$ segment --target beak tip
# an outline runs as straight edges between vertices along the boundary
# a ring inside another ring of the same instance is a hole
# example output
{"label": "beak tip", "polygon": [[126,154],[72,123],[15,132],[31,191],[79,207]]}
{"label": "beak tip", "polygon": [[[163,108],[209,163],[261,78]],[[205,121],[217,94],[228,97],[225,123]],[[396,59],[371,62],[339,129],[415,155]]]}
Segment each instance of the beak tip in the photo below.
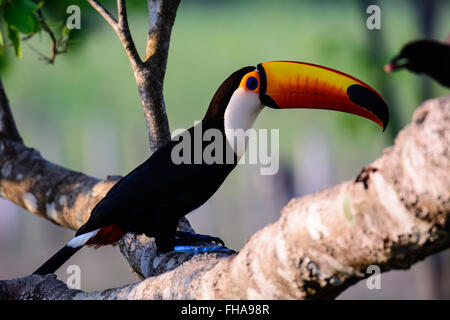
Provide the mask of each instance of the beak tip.
{"label": "beak tip", "polygon": [[394,68],[392,64],[390,62],[388,65],[387,63],[384,67],[384,71],[387,73],[392,73],[390,72],[394,71]]}
{"label": "beak tip", "polygon": [[[388,122],[389,120],[388,118],[389,116],[387,112],[386,118],[383,120],[381,120],[382,123],[381,124],[383,134],[386,130],[388,126]],[[387,109],[387,106],[386,107]]]}
{"label": "beak tip", "polygon": [[372,116],[368,117],[380,125],[384,132],[387,127],[389,119],[389,111],[387,105],[383,99],[372,89],[357,84],[351,86],[347,89],[347,93],[351,101],[366,110]]}

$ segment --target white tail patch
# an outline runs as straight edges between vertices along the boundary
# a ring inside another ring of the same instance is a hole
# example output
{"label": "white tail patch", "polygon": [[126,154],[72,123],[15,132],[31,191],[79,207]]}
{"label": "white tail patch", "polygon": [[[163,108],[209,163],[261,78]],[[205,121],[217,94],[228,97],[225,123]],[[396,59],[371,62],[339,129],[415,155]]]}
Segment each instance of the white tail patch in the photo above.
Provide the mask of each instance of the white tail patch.
{"label": "white tail patch", "polygon": [[66,246],[74,248],[77,248],[82,246],[97,233],[100,229],[100,228],[93,231],[86,233],[80,235],[75,237],[66,244]]}

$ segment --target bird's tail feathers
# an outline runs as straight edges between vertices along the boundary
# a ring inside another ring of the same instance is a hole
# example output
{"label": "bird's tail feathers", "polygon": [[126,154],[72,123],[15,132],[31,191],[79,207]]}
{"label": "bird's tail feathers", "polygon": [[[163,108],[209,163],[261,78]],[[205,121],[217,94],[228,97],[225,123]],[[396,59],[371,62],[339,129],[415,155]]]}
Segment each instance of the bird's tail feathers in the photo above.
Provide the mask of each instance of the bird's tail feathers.
{"label": "bird's tail feathers", "polygon": [[40,267],[36,270],[33,274],[45,275],[51,273],[53,273],[59,268],[73,255],[79,250],[83,247],[83,245],[87,242],[97,233],[99,229],[98,229],[91,232],[85,233],[75,237],[49,259]]}

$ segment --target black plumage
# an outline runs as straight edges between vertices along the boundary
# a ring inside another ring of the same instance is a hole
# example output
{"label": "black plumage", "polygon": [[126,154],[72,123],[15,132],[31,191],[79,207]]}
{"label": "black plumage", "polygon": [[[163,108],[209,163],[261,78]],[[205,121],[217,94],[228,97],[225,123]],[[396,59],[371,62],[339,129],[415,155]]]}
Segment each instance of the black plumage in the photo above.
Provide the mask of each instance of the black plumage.
{"label": "black plumage", "polygon": [[41,266],[33,273],[36,274],[44,275],[46,274],[53,273],[62,265],[73,255],[82,248],[82,246],[74,248],[66,245],[56,253]]}
{"label": "black plumage", "polygon": [[[228,143],[222,143],[223,149],[223,154],[232,154],[233,161],[222,163],[207,164],[203,162],[199,164],[195,164],[196,149],[195,143],[191,143],[191,161],[187,163],[175,164],[172,160],[172,151],[175,146],[183,141],[175,138],[153,153],[147,160],[116,183],[92,211],[90,217],[86,223],[77,230],[75,237],[98,229],[105,230],[88,241],[87,245],[98,246],[114,243],[126,233],[145,234],[150,237],[154,237],[158,249],[161,253],[173,250],[176,239],[175,235],[179,219],[203,204],[215,193],[238,162],[235,154]],[[205,116],[201,122],[201,128],[195,134],[201,134],[211,128],[218,129],[222,134],[223,141],[226,141],[224,130],[224,113],[231,96],[238,87],[241,79],[246,73],[253,71],[256,67],[245,67],[235,72],[224,81],[213,97]],[[33,273],[40,274],[53,273],[66,261],[82,247],[72,248],[67,245]],[[200,152],[211,142],[198,139],[202,144]],[[194,126],[188,130],[190,137],[194,136]]]}
{"label": "black plumage", "polygon": [[[195,163],[195,143],[191,143],[191,163],[174,164],[172,160],[172,150],[180,141],[174,139],[152,154],[146,161],[116,183],[93,210],[89,219],[77,232],[76,236],[109,225],[118,225],[125,231],[155,237],[155,241],[159,251],[164,252],[172,250],[175,243],[175,233],[178,223],[178,219],[205,203],[217,190],[237,164],[235,153],[231,151],[234,158],[233,163],[214,164]],[[212,99],[207,112],[201,123],[201,131],[195,133],[201,133],[211,128],[218,129],[222,132],[225,141],[223,120],[226,107],[233,93],[239,85],[241,78],[255,67],[247,67],[239,70],[225,80]],[[209,141],[198,139],[202,144],[201,153]],[[188,129],[190,137],[194,136],[194,126]],[[223,143],[224,152],[231,152],[225,148],[231,148],[227,143]]]}
{"label": "black plumage", "polygon": [[388,72],[394,71],[405,68],[415,73],[424,73],[438,82],[443,86],[450,87],[450,43],[444,42],[444,43],[433,40],[417,40],[409,43],[404,46],[401,51],[384,69]]}
{"label": "black plumage", "polygon": [[[293,61],[268,61],[260,64],[256,67],[245,67],[235,72],[224,81],[216,92],[202,121],[170,141],[155,152],[143,163],[115,184],[92,211],[89,220],[76,232],[76,236],[34,273],[43,274],[52,273],[84,245],[97,247],[116,243],[128,232],[154,237],[159,252],[175,251],[196,253],[203,252],[220,252],[231,253],[218,238],[177,232],[178,220],[207,201],[218,189],[237,164],[240,156],[244,155],[247,141],[246,130],[250,128],[265,104],[277,109],[310,108],[335,110],[355,114],[374,121],[384,129],[388,121],[388,108],[383,98],[370,86],[351,76],[336,70],[312,64]],[[186,245],[200,239],[215,242],[218,246],[199,247]],[[239,131],[244,134],[244,145],[240,145],[243,141]]]}

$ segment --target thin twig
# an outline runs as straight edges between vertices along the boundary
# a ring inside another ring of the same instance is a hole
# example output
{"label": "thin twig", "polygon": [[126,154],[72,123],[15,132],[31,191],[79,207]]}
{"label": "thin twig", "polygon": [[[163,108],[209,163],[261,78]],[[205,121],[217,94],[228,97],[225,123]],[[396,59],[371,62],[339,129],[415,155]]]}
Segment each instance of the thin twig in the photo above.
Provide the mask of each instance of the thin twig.
{"label": "thin twig", "polygon": [[133,66],[133,70],[137,66],[142,66],[142,60],[141,60],[134,43],[128,23],[127,13],[125,0],[117,0],[118,19],[118,34],[119,38],[122,43],[127,54]]}
{"label": "thin twig", "polygon": [[[23,42],[28,40],[32,38],[35,34],[36,33],[32,33],[30,34],[29,34],[21,38],[22,43]],[[3,44],[3,48],[7,48],[13,46],[13,43],[11,42],[7,42]]]}
{"label": "thin twig", "polygon": [[117,26],[117,21],[115,17],[111,15],[111,13],[99,3],[95,0],[87,0],[90,5],[109,23],[114,30],[116,30]]}
{"label": "thin twig", "polygon": [[57,40],[53,32],[48,25],[45,20],[41,9],[39,9],[38,11],[37,9],[37,14],[40,19],[40,22],[42,27],[45,32],[47,32],[50,37],[52,45],[51,56],[48,58],[44,56],[46,61],[51,64],[53,64],[55,60],[57,54],[61,53],[58,49]]}
{"label": "thin twig", "polygon": [[118,20],[112,16],[112,14],[98,2],[95,0],[87,0],[90,5],[101,14],[104,19],[111,25],[113,29],[116,33],[124,48],[127,54],[132,65],[133,71],[136,71],[141,69],[143,65],[136,48],[133,40],[131,34],[128,23],[127,16],[125,0],[117,0]]}

